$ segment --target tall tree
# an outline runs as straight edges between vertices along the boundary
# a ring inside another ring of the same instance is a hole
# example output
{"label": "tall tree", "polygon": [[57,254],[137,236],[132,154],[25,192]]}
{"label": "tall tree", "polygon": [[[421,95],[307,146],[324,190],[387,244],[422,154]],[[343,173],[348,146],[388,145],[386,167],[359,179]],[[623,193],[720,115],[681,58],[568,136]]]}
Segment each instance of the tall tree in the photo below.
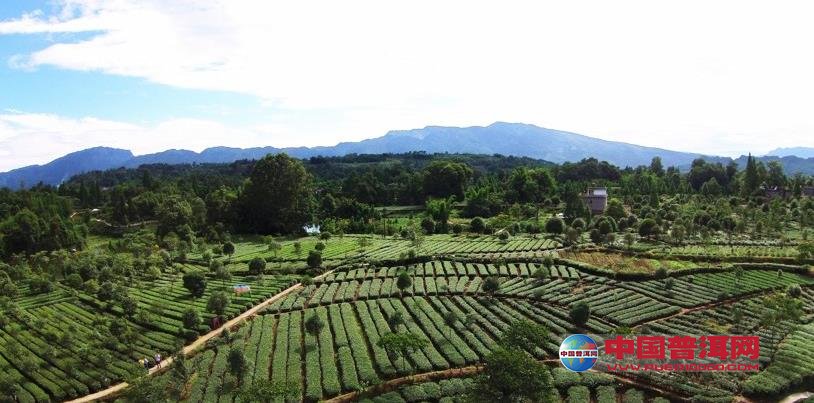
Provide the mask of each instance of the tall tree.
{"label": "tall tree", "polygon": [[787,182],[787,179],[784,173],[783,166],[777,161],[770,161],[767,165],[767,177],[766,179],[767,185],[781,187],[786,186]]}
{"label": "tall tree", "polygon": [[760,179],[758,170],[756,162],[754,157],[749,154],[743,178],[743,185],[742,190],[744,195],[747,196],[754,194],[760,184]]}
{"label": "tall tree", "polygon": [[238,384],[241,384],[245,374],[248,367],[247,360],[243,352],[240,348],[233,346],[229,351],[227,359],[228,363],[229,373],[236,378]]}
{"label": "tall tree", "polygon": [[265,234],[276,233],[293,233],[301,231],[303,225],[311,219],[313,200],[312,179],[300,161],[292,158],[285,154],[268,155],[256,163],[241,195],[239,201],[242,207],[244,221],[243,225],[245,229]]}
{"label": "tall tree", "polygon": [[472,175],[472,169],[465,163],[446,161],[434,161],[424,168],[424,178],[423,187],[426,196],[446,198],[450,196],[455,196],[459,200],[463,200],[465,187]]}
{"label": "tall tree", "polygon": [[649,168],[650,172],[660,177],[664,175],[665,172],[664,169],[661,158],[658,156],[656,156],[652,158],[651,163]]}

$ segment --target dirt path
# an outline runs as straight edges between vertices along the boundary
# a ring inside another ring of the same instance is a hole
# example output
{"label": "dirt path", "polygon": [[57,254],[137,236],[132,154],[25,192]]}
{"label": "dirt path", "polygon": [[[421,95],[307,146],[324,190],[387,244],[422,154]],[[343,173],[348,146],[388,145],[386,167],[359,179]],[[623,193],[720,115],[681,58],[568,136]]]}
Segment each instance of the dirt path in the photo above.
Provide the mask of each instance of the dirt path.
{"label": "dirt path", "polygon": [[781,400],[780,399],[780,403],[792,403],[800,401],[808,398],[809,397],[814,396],[814,393],[810,392],[800,392],[802,393],[798,393],[792,394],[788,396]]}
{"label": "dirt path", "polygon": [[[221,335],[224,329],[229,329],[245,321],[258,313],[262,309],[302,287],[301,283],[297,283],[278,293],[273,296],[225,323],[224,325],[200,337],[193,342],[182,349],[182,353],[187,356],[191,355],[197,350],[204,346],[209,341]],[[93,402],[110,396],[120,392],[128,386],[127,382],[122,382],[101,391],[72,400],[65,403],[82,403]],[[161,367],[154,366],[149,369],[148,377],[161,372],[162,372],[171,366],[174,360],[170,357],[162,361]],[[314,278],[319,279],[331,273],[334,270],[330,270]]]}

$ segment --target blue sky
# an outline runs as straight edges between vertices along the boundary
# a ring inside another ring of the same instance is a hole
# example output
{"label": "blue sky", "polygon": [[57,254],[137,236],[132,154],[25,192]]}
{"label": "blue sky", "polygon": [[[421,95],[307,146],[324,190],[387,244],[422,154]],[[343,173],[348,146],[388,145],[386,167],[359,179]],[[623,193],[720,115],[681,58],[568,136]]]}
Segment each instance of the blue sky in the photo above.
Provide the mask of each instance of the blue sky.
{"label": "blue sky", "polygon": [[[223,122],[262,122],[265,115],[270,113],[270,108],[263,106],[261,100],[254,96],[230,92],[187,89],[153,83],[140,78],[71,70],[45,65],[33,69],[15,68],[10,62],[16,56],[28,54],[60,42],[78,42],[93,37],[96,33],[84,33],[27,35],[23,34],[0,35],[0,88],[0,110],[54,113],[67,117],[80,118],[92,115],[99,118],[132,122],[153,123],[177,117],[206,118],[215,114]],[[0,6],[0,21],[18,18],[27,11],[52,9],[54,3],[45,1],[5,1]]]}
{"label": "blue sky", "polygon": [[388,130],[438,125],[468,126],[503,121],[523,122],[602,138],[670,149],[734,156],[749,152],[761,154],[777,147],[814,146],[814,97],[814,55],[810,51],[814,28],[808,20],[814,5],[803,0],[774,4],[733,0],[657,2],[638,0],[571,2],[510,0],[503,2],[473,0],[384,2],[369,0],[290,2],[207,0],[59,0],[37,1],[7,0],[0,3],[0,171],[34,163],[43,163],[71,151],[99,145],[126,148],[140,154],[172,148],[201,149],[213,146],[266,146],[328,145],[384,135]]}

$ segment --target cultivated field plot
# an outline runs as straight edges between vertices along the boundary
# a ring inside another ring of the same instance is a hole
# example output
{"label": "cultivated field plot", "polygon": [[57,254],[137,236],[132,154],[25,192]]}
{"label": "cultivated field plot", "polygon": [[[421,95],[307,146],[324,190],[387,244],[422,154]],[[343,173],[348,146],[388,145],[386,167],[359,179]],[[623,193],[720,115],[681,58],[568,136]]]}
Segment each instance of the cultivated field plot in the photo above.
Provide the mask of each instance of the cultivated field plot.
{"label": "cultivated field plot", "polygon": [[[235,242],[235,253],[229,257],[232,262],[245,263],[254,258],[262,258],[271,261],[300,261],[305,260],[310,250],[314,250],[316,245],[321,242],[326,246],[322,253],[324,260],[345,259],[357,256],[364,251],[382,247],[393,242],[391,239],[383,239],[379,237],[356,235],[346,235],[341,237],[335,236],[325,242],[315,237],[306,237],[294,240],[279,241],[280,249],[276,251],[270,249],[268,244],[258,239],[238,241]],[[202,255],[198,253],[190,253],[189,259],[201,259]],[[360,239],[365,239],[360,245]],[[300,245],[298,250],[296,244]]]}
{"label": "cultivated field plot", "polygon": [[[395,237],[366,236],[356,235],[333,236],[328,240],[322,241],[315,237],[309,237],[280,242],[281,249],[276,251],[269,249],[269,245],[258,240],[235,242],[235,254],[229,257],[229,261],[235,263],[245,263],[255,258],[262,258],[268,261],[279,261],[284,262],[303,261],[307,258],[309,250],[314,250],[318,243],[324,243],[325,249],[321,252],[323,260],[342,260],[363,257],[372,260],[392,260],[403,258],[412,250],[417,256],[444,255],[461,255],[499,253],[503,254],[550,250],[562,246],[556,241],[542,238],[524,237],[517,236],[504,242],[493,236],[480,236],[473,238],[441,234],[425,236],[418,242]],[[191,253],[187,256],[194,261],[202,258],[201,253]],[[298,250],[296,244],[300,245]]]}
{"label": "cultivated field plot", "polygon": [[[4,315],[7,321],[0,329],[0,369],[22,380],[19,401],[59,401],[87,394],[126,378],[139,359],[147,357],[152,358],[157,352],[167,357],[183,343],[178,331],[183,327],[182,316],[185,309],[194,308],[199,312],[204,324],[198,330],[202,332],[208,331],[208,322],[214,315],[206,311],[206,302],[209,296],[220,289],[221,281],[211,279],[203,297],[194,300],[182,284],[180,276],[164,274],[160,279],[134,283],[120,288],[137,302],[136,315],[126,316],[121,306],[113,301],[101,301],[97,295],[60,286],[48,293],[34,294],[25,286],[21,287],[21,296],[16,299],[18,309]],[[251,278],[236,276],[223,284],[227,286],[236,282],[252,285],[252,292],[232,297],[224,316],[232,317],[286,288],[294,281],[292,276],[267,276],[261,281]]]}
{"label": "cultivated field plot", "polygon": [[775,258],[796,257],[799,251],[793,246],[746,245],[724,245],[716,244],[714,245],[690,245],[655,248],[649,250],[651,253],[668,255],[689,256],[706,256],[729,257],[741,257],[746,258],[750,257],[761,258]]}
{"label": "cultivated field plot", "polygon": [[[761,364],[769,373],[754,376],[770,377],[779,393],[793,381],[782,382],[810,333],[810,327],[797,329],[786,321],[766,327],[760,319],[767,310],[763,299],[793,284],[801,284],[805,315],[814,313],[812,279],[803,275],[753,268],[737,274],[730,270],[680,275],[669,280],[623,281],[584,272],[562,264],[547,267],[538,261],[495,261],[435,260],[407,265],[382,267],[365,264],[346,266],[270,305],[261,314],[242,328],[233,344],[243,350],[251,365],[247,382],[259,380],[284,381],[299,385],[303,401],[325,399],[412,374],[467,367],[479,363],[496,345],[502,333],[511,323],[523,319],[542,324],[550,330],[551,340],[530,353],[539,359],[555,359],[560,339],[576,330],[569,316],[570,304],[586,301],[593,312],[584,329],[591,334],[608,334],[625,325],[637,332],[672,335],[755,334],[761,337]],[[631,375],[636,387],[612,377],[583,382],[555,369],[559,394],[565,401],[583,401],[586,396],[596,401],[659,401],[648,385],[668,390],[680,397],[703,396],[716,402],[748,389],[749,384],[759,382],[744,375],[715,375],[710,379],[689,375],[652,373]],[[225,371],[224,346],[215,351],[209,351],[197,359],[206,361],[186,401],[205,402],[217,395],[231,402],[230,380]],[[467,380],[442,380],[403,387],[369,399],[373,401],[454,401],[462,396]],[[427,345],[400,358],[388,354],[377,342],[390,332],[409,332],[427,341]],[[315,335],[306,331],[306,321],[317,316],[325,326]],[[483,290],[484,281],[491,276],[500,280],[499,289],[489,294]],[[398,288],[397,279],[402,271],[409,274],[410,286]],[[813,374],[808,368],[794,379]]]}
{"label": "cultivated field plot", "polygon": [[415,242],[404,240],[394,240],[379,248],[372,249],[365,255],[368,259],[377,260],[397,259],[404,256],[412,249],[420,256],[481,254],[488,253],[506,253],[549,250],[560,247],[560,243],[550,239],[527,237],[515,237],[502,241],[493,236],[483,236],[475,238],[469,238],[461,236],[439,235],[431,235],[424,238],[417,246]]}

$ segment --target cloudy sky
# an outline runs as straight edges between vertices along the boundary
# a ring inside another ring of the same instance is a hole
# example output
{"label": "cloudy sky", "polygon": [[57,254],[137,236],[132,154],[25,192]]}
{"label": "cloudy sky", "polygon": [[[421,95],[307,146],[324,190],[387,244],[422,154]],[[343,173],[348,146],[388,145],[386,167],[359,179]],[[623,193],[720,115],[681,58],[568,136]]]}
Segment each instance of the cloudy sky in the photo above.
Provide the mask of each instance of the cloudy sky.
{"label": "cloudy sky", "polygon": [[379,136],[390,130],[437,125],[487,125],[495,121],[523,122],[597,137],[671,149],[735,156],[748,152],[760,154],[781,146],[814,146],[814,3],[807,1],[487,1],[436,1],[96,0],[0,1],[0,170],[47,161],[71,151],[101,145],[132,149],[137,155],[176,147],[199,151],[209,146],[324,145]]}

